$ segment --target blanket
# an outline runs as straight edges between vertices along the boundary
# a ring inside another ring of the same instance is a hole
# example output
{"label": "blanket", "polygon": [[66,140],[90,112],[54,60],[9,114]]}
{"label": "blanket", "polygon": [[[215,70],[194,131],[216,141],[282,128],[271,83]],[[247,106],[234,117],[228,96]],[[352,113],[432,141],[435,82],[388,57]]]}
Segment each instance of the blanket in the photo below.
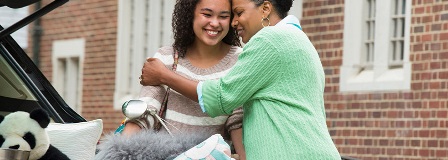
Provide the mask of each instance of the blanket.
{"label": "blanket", "polygon": [[171,160],[175,158],[180,154],[195,146],[211,136],[207,134],[202,133],[188,134],[174,134],[173,137],[171,135],[160,132],[160,133],[150,130],[146,131],[142,131],[133,135],[128,137],[117,134],[110,134],[105,136],[100,142],[98,146],[98,152],[95,157],[95,160],[122,160],[126,159],[151,160]]}

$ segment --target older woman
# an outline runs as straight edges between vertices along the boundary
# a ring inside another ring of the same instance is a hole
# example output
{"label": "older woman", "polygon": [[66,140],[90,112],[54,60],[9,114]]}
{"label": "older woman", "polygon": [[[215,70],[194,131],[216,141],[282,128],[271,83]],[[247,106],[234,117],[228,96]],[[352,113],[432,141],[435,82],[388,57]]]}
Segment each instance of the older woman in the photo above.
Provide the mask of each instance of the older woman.
{"label": "older woman", "polygon": [[156,85],[165,84],[188,97],[199,102],[203,111],[212,117],[232,113],[238,106],[243,105],[244,112],[243,129],[243,142],[245,147],[247,159],[251,160],[270,159],[340,159],[340,156],[327,130],[323,95],[325,82],[325,75],[317,51],[300,27],[298,19],[293,16],[286,16],[294,0],[232,0],[232,9],[234,16],[232,23],[245,45],[237,63],[227,75],[217,80],[209,80],[198,82],[186,79],[170,71],[157,59],[148,59],[142,70],[142,85]]}

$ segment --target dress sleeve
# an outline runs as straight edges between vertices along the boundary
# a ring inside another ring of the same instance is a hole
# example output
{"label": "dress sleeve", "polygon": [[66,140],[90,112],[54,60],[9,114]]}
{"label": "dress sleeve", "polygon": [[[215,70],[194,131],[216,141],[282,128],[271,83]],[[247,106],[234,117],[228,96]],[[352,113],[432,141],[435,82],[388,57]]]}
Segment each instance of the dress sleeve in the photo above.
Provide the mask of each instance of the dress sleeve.
{"label": "dress sleeve", "polygon": [[225,125],[226,127],[227,132],[230,133],[230,131],[237,129],[242,128],[243,116],[243,111],[242,107],[238,107],[240,108],[235,109],[232,114],[231,114],[227,120]]}
{"label": "dress sleeve", "polygon": [[[139,100],[146,102],[148,109],[155,109],[158,114],[159,110],[160,112],[161,104],[166,93],[166,88],[162,86],[142,86],[139,96]],[[147,118],[148,124],[150,126],[146,126],[144,127],[151,128],[154,124],[154,119],[151,115]],[[158,51],[154,56],[154,58],[159,58],[162,56],[161,55]],[[142,124],[146,121],[142,119],[137,119],[134,121],[140,121],[138,122]],[[166,62],[164,62],[165,64],[166,66]]]}
{"label": "dress sleeve", "polygon": [[272,83],[279,71],[281,65],[278,64],[280,57],[277,52],[277,48],[269,42],[269,36],[265,36],[261,33],[256,35],[246,44],[242,53],[241,53],[237,62],[231,71],[225,76],[217,80],[208,80],[203,82],[202,89],[202,97],[206,113],[210,116],[213,117],[226,114],[228,115],[232,113],[234,109],[242,105],[252,98],[264,98],[254,96],[257,92]]}
{"label": "dress sleeve", "polygon": [[[147,102],[148,106],[148,108],[153,108],[159,111],[164,97],[166,92],[166,88],[162,86],[142,86],[139,97],[146,102]],[[162,56],[159,52],[162,52],[159,50],[160,51],[156,53],[155,52],[154,58],[159,58],[159,60]],[[168,66],[167,63],[162,61],[164,64]]]}
{"label": "dress sleeve", "polygon": [[202,86],[203,82],[201,81],[200,80],[197,86],[197,88],[198,102],[200,107],[202,111],[202,112],[206,112],[204,107],[202,95]]}

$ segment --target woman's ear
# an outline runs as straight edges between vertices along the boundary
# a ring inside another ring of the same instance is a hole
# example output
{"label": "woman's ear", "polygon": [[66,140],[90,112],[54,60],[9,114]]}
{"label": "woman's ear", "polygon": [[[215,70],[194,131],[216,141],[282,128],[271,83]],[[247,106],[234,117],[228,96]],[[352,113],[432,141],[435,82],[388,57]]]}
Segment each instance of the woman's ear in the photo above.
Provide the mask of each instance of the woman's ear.
{"label": "woman's ear", "polygon": [[268,17],[271,13],[272,11],[273,13],[273,7],[272,3],[268,1],[264,1],[262,5],[261,6],[263,11],[263,15],[264,17]]}

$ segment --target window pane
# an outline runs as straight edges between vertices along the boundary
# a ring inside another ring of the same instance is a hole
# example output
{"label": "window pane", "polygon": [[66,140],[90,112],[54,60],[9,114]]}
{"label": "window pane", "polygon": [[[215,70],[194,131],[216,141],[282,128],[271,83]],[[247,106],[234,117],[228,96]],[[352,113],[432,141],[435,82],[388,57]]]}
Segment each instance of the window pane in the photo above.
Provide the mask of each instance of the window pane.
{"label": "window pane", "polygon": [[365,42],[365,47],[364,51],[362,58],[361,66],[363,66],[363,69],[371,69],[373,68],[374,54],[374,49],[375,29],[375,16],[376,18],[375,11],[375,6],[376,0],[366,0],[367,2],[367,6],[365,6],[368,13],[364,15],[368,16],[365,18],[366,30]]}
{"label": "window pane", "polygon": [[64,98],[67,103],[70,107],[76,111],[80,111],[78,109],[79,105],[78,102],[79,98],[78,94],[79,84],[78,79],[79,81],[79,73],[80,75],[79,68],[79,58],[77,57],[71,57],[66,59],[66,74],[65,72],[66,78],[66,86],[64,86],[65,90],[66,90],[66,94]]}
{"label": "window pane", "polygon": [[375,46],[373,42],[372,42],[371,46],[371,50],[369,56],[370,56],[369,65],[373,65],[374,57],[374,46]]}
{"label": "window pane", "polygon": [[406,0],[402,0],[401,11],[401,12],[404,16],[406,9],[405,8],[406,4]]}
{"label": "window pane", "polygon": [[57,80],[59,84],[60,84],[58,88],[61,95],[61,97],[65,98],[67,95],[66,91],[67,92],[65,88],[67,80],[66,71],[66,59],[62,58],[61,57],[58,61],[58,74],[61,76],[58,76],[58,80]]}
{"label": "window pane", "polygon": [[391,39],[391,49],[389,61],[389,67],[391,68],[402,67],[404,54],[404,37],[405,23],[404,25],[405,19],[405,0],[394,0],[394,5],[396,6],[391,7],[394,9],[392,17],[392,22],[393,26],[392,31],[393,31]]}
{"label": "window pane", "polygon": [[397,24],[397,21],[394,17],[393,22],[393,27],[394,25],[393,30],[393,37],[396,38],[397,36],[397,26],[398,28]]}

